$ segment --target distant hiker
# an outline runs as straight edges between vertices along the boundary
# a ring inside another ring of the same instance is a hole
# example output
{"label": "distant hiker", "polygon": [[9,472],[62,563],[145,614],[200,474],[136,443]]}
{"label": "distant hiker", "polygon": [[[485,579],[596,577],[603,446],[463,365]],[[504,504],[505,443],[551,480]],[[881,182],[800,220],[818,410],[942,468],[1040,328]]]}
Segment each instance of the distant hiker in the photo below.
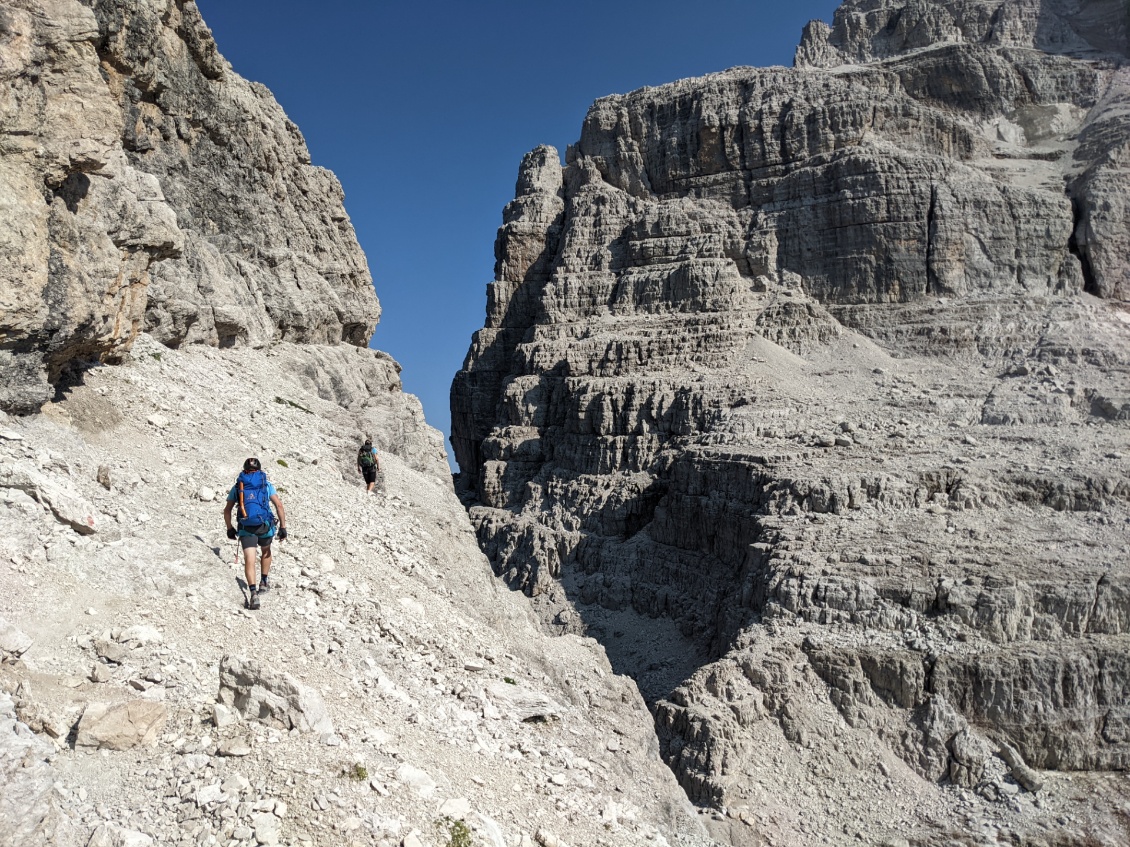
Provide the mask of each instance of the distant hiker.
{"label": "distant hiker", "polygon": [[379,458],[371,440],[367,438],[359,451],[357,461],[358,472],[362,474],[367,487],[367,493],[372,493],[375,487],[377,474],[380,470]]}
{"label": "distant hiker", "polygon": [[[260,606],[259,595],[269,591],[268,575],[271,567],[271,544],[276,534],[280,542],[287,540],[286,517],[285,510],[274,486],[270,483],[257,458],[247,458],[244,463],[242,472],[228,494],[224,514],[228,539],[239,539],[243,549],[246,581],[250,593],[249,608],[257,610]],[[261,547],[261,580],[256,587],[256,546]],[[232,525],[232,510],[238,505],[237,528]],[[277,513],[277,520],[271,509],[272,503]]]}

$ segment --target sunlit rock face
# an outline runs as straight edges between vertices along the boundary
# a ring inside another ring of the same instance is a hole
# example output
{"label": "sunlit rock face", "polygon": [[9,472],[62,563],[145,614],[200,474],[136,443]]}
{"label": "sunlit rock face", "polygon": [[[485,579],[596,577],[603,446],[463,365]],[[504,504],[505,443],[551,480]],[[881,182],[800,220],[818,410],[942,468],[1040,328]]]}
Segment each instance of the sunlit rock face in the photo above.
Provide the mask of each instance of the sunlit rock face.
{"label": "sunlit rock face", "polygon": [[8,93],[0,108],[0,409],[31,412],[49,398],[65,372],[122,359],[140,331],[149,331],[167,345],[262,346],[277,340],[365,345],[380,314],[367,266],[343,207],[341,186],[329,171],[312,166],[302,137],[264,86],[241,79],[220,55],[194,3],[171,0],[3,0],[0,4],[0,82]]}
{"label": "sunlit rock face", "polygon": [[[595,634],[650,700],[665,757],[694,800],[739,811],[759,833],[802,833],[803,809],[835,803],[838,810],[795,843],[842,838],[852,824],[871,837],[943,838],[958,825],[958,785],[988,811],[1027,831],[1046,825],[1064,843],[1084,843],[1082,832],[1124,833],[1114,813],[1063,825],[1032,805],[1026,768],[1085,772],[1095,792],[1125,792],[1100,774],[1129,764],[1130,480],[1130,257],[1127,7],[1119,2],[860,2],[806,28],[794,68],[743,68],[597,100],[563,166],[555,149],[540,147],[522,160],[515,200],[505,208],[485,320],[452,387],[453,442],[465,501],[497,574],[535,599],[549,628]],[[888,816],[890,790],[923,800]],[[824,793],[843,777],[853,789]]]}

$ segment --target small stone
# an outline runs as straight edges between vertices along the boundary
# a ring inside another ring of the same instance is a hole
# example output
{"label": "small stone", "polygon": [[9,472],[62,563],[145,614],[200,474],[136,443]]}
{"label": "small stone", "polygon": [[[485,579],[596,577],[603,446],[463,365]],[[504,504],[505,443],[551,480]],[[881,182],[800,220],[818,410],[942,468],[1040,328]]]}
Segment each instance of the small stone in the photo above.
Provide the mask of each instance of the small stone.
{"label": "small stone", "polygon": [[836,447],[851,447],[854,442],[849,438],[845,436],[836,436],[834,442]]}
{"label": "small stone", "polygon": [[239,715],[231,709],[223,704],[218,703],[213,705],[213,723],[216,728],[221,729],[237,724],[239,721]]}
{"label": "small stone", "polygon": [[205,486],[201,486],[197,491],[196,495],[198,500],[205,502],[212,502],[215,498],[215,492],[212,488]]}
{"label": "small stone", "polygon": [[281,832],[281,822],[274,814],[265,812],[253,815],[251,821],[254,832],[254,837],[258,844],[267,845],[278,845]]}
{"label": "small stone", "polygon": [[103,660],[117,664],[121,663],[130,653],[132,649],[130,645],[104,638],[97,638],[94,643],[94,649],[96,654]]}
{"label": "small stone", "polygon": [[12,441],[24,441],[23,436],[19,433],[10,429],[3,430],[0,430],[0,439]]}
{"label": "small stone", "polygon": [[399,781],[413,790],[423,798],[428,798],[435,792],[437,785],[427,772],[410,764],[402,764],[395,774]]}
{"label": "small stone", "polygon": [[153,840],[148,834],[126,829],[111,823],[99,825],[87,843],[87,847],[151,847]]}
{"label": "small stone", "polygon": [[216,782],[199,790],[196,794],[195,801],[197,806],[203,807],[209,804],[219,801],[223,793],[221,782]]}
{"label": "small stone", "polygon": [[447,800],[442,803],[439,809],[439,815],[442,817],[448,817],[457,820],[464,820],[471,814],[471,804],[466,798],[453,798]]}
{"label": "small stone", "polygon": [[32,645],[33,641],[27,634],[9,623],[4,619],[0,617],[0,659],[15,659],[23,655]]}
{"label": "small stone", "polygon": [[109,466],[104,464],[100,464],[97,470],[96,480],[105,490],[112,490],[112,481],[111,472]]}
{"label": "small stone", "polygon": [[220,743],[217,752],[218,755],[226,757],[244,757],[250,755],[252,751],[251,748],[245,741],[237,739],[227,739]]}
{"label": "small stone", "polygon": [[252,829],[246,826],[240,826],[235,829],[232,834],[233,839],[240,841],[247,841],[252,839],[254,834]]}
{"label": "small stone", "polygon": [[480,672],[486,669],[486,665],[484,662],[477,660],[469,660],[464,662],[464,670],[471,672]]}
{"label": "small stone", "polygon": [[159,428],[164,428],[168,426],[169,422],[168,418],[160,414],[152,414],[147,419],[148,423],[153,426]]}
{"label": "small stone", "polygon": [[249,780],[239,774],[234,774],[223,783],[222,787],[223,793],[233,796],[241,795],[247,792],[252,788]]}
{"label": "small stone", "polygon": [[543,828],[539,828],[535,834],[535,841],[542,847],[565,847],[564,843],[553,833]]}

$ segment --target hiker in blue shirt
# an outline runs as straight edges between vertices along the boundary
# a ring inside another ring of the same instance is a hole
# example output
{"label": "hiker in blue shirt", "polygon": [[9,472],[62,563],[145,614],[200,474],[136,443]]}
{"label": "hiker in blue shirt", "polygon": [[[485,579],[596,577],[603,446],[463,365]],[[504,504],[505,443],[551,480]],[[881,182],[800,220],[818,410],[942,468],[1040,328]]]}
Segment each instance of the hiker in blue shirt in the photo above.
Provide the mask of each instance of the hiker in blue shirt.
{"label": "hiker in blue shirt", "polygon": [[[269,591],[268,575],[271,565],[271,544],[276,534],[281,542],[287,539],[285,510],[274,486],[270,483],[257,458],[248,458],[244,463],[242,472],[228,494],[224,512],[228,539],[238,539],[243,549],[246,581],[250,594],[248,608],[256,609],[260,607],[259,595]],[[256,573],[255,552],[257,546],[261,548],[261,579],[257,587],[255,577]],[[237,528],[232,526],[232,511],[238,505]],[[272,504],[277,512],[277,520],[271,509]]]}
{"label": "hiker in blue shirt", "polygon": [[376,477],[380,469],[379,458],[371,440],[367,438],[358,453],[357,464],[358,470],[362,475],[367,485],[367,493],[372,493],[376,483]]}

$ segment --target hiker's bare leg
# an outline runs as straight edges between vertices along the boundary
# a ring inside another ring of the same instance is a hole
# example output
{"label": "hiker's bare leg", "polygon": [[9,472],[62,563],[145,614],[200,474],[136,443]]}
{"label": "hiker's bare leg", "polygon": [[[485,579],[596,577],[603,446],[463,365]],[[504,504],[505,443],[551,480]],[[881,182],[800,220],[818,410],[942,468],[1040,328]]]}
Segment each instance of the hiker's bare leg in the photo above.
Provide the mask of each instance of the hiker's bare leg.
{"label": "hiker's bare leg", "polygon": [[249,589],[253,588],[257,585],[256,570],[256,546],[244,547],[245,580]]}
{"label": "hiker's bare leg", "polygon": [[270,544],[261,547],[260,565],[261,573],[265,579],[268,575],[271,567],[272,559],[272,548]]}

